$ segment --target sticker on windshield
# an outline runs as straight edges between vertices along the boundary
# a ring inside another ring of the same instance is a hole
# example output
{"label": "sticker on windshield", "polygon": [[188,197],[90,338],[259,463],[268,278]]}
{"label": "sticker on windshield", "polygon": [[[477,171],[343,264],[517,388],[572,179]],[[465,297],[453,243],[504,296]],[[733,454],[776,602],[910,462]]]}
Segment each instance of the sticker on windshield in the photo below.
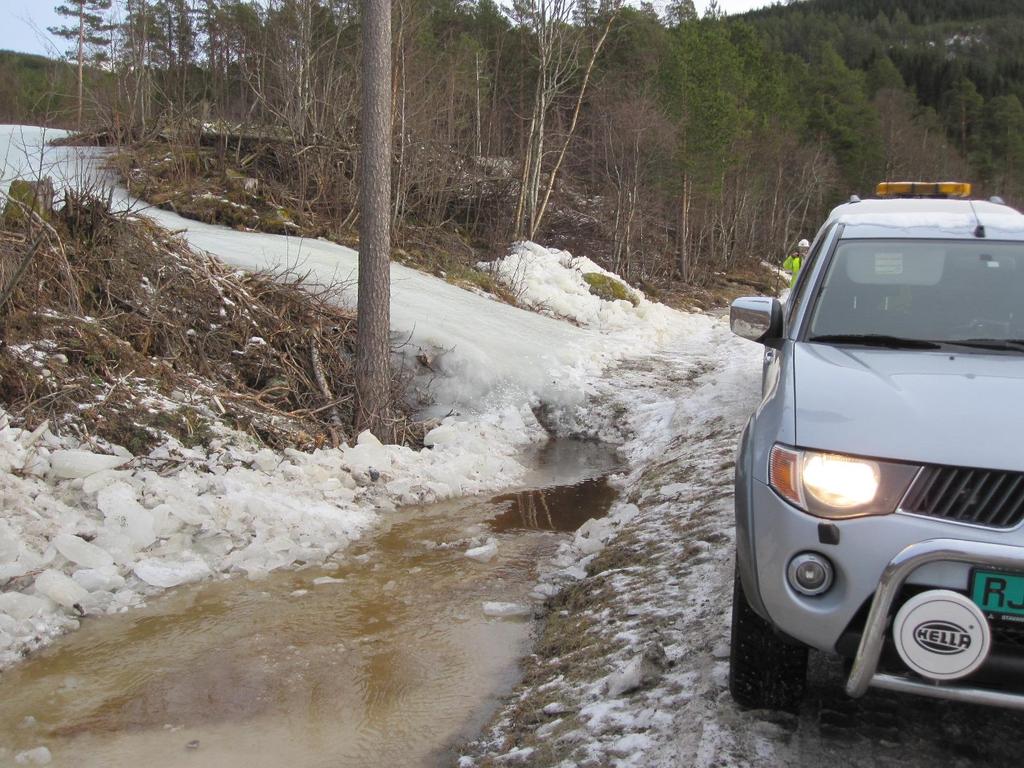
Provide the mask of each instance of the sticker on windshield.
{"label": "sticker on windshield", "polygon": [[875,253],[875,260],[874,271],[876,275],[902,275],[904,270],[903,267],[903,257],[902,253]]}

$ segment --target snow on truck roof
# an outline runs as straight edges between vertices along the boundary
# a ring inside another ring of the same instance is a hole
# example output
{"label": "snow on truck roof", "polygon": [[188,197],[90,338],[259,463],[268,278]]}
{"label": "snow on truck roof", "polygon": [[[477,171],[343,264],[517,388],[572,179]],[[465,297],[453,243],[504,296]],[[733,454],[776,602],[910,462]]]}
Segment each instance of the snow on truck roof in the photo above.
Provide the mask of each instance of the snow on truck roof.
{"label": "snow on truck roof", "polygon": [[1024,215],[1007,205],[979,200],[916,198],[899,198],[895,199],[870,199],[842,204],[831,212],[827,223],[837,221],[844,226],[842,238],[974,238],[978,237],[978,224],[983,225],[985,238],[999,239],[1024,240]]}

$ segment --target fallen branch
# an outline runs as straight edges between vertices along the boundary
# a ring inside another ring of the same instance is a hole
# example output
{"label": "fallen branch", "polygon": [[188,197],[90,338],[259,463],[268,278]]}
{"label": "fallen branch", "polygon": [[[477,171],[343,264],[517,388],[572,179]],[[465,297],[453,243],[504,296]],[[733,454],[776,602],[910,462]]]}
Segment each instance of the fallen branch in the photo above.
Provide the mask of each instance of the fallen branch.
{"label": "fallen branch", "polygon": [[329,388],[323,369],[318,346],[314,343],[311,347],[311,359],[315,378],[322,394],[331,405],[329,409],[332,439],[336,448],[340,444],[340,433],[342,426],[342,422],[336,406],[331,402],[335,400]]}

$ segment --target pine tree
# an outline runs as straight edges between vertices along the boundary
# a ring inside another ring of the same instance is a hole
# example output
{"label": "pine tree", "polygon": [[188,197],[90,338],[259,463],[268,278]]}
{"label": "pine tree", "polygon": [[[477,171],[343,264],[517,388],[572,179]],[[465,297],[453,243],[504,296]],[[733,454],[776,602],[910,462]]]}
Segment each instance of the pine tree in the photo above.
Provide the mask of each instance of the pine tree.
{"label": "pine tree", "polygon": [[112,0],[70,0],[54,8],[57,14],[69,20],[68,24],[49,28],[50,33],[75,43],[67,53],[68,59],[77,60],[78,73],[77,78],[77,125],[80,131],[82,126],[84,69],[87,58],[96,64],[106,60],[112,27],[105,18],[112,5]]}
{"label": "pine tree", "polygon": [[389,420],[390,374],[390,224],[392,125],[391,102],[392,73],[391,50],[391,0],[364,0],[362,21],[362,71],[363,83],[362,106],[362,141],[360,189],[360,222],[355,379],[357,402],[355,425],[357,430],[368,429],[380,439],[393,439]]}

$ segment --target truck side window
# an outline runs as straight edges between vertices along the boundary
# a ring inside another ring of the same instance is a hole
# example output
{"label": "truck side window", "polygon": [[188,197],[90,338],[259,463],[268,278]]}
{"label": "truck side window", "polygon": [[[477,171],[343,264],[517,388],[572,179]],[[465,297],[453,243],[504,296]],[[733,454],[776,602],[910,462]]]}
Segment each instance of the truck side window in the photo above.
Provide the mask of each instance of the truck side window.
{"label": "truck side window", "polygon": [[830,241],[830,236],[836,225],[833,224],[818,234],[806,258],[799,271],[797,280],[791,291],[787,304],[786,327],[791,328],[800,308],[806,299],[808,292],[807,287],[810,281],[810,277],[816,266],[817,257],[826,243]]}

